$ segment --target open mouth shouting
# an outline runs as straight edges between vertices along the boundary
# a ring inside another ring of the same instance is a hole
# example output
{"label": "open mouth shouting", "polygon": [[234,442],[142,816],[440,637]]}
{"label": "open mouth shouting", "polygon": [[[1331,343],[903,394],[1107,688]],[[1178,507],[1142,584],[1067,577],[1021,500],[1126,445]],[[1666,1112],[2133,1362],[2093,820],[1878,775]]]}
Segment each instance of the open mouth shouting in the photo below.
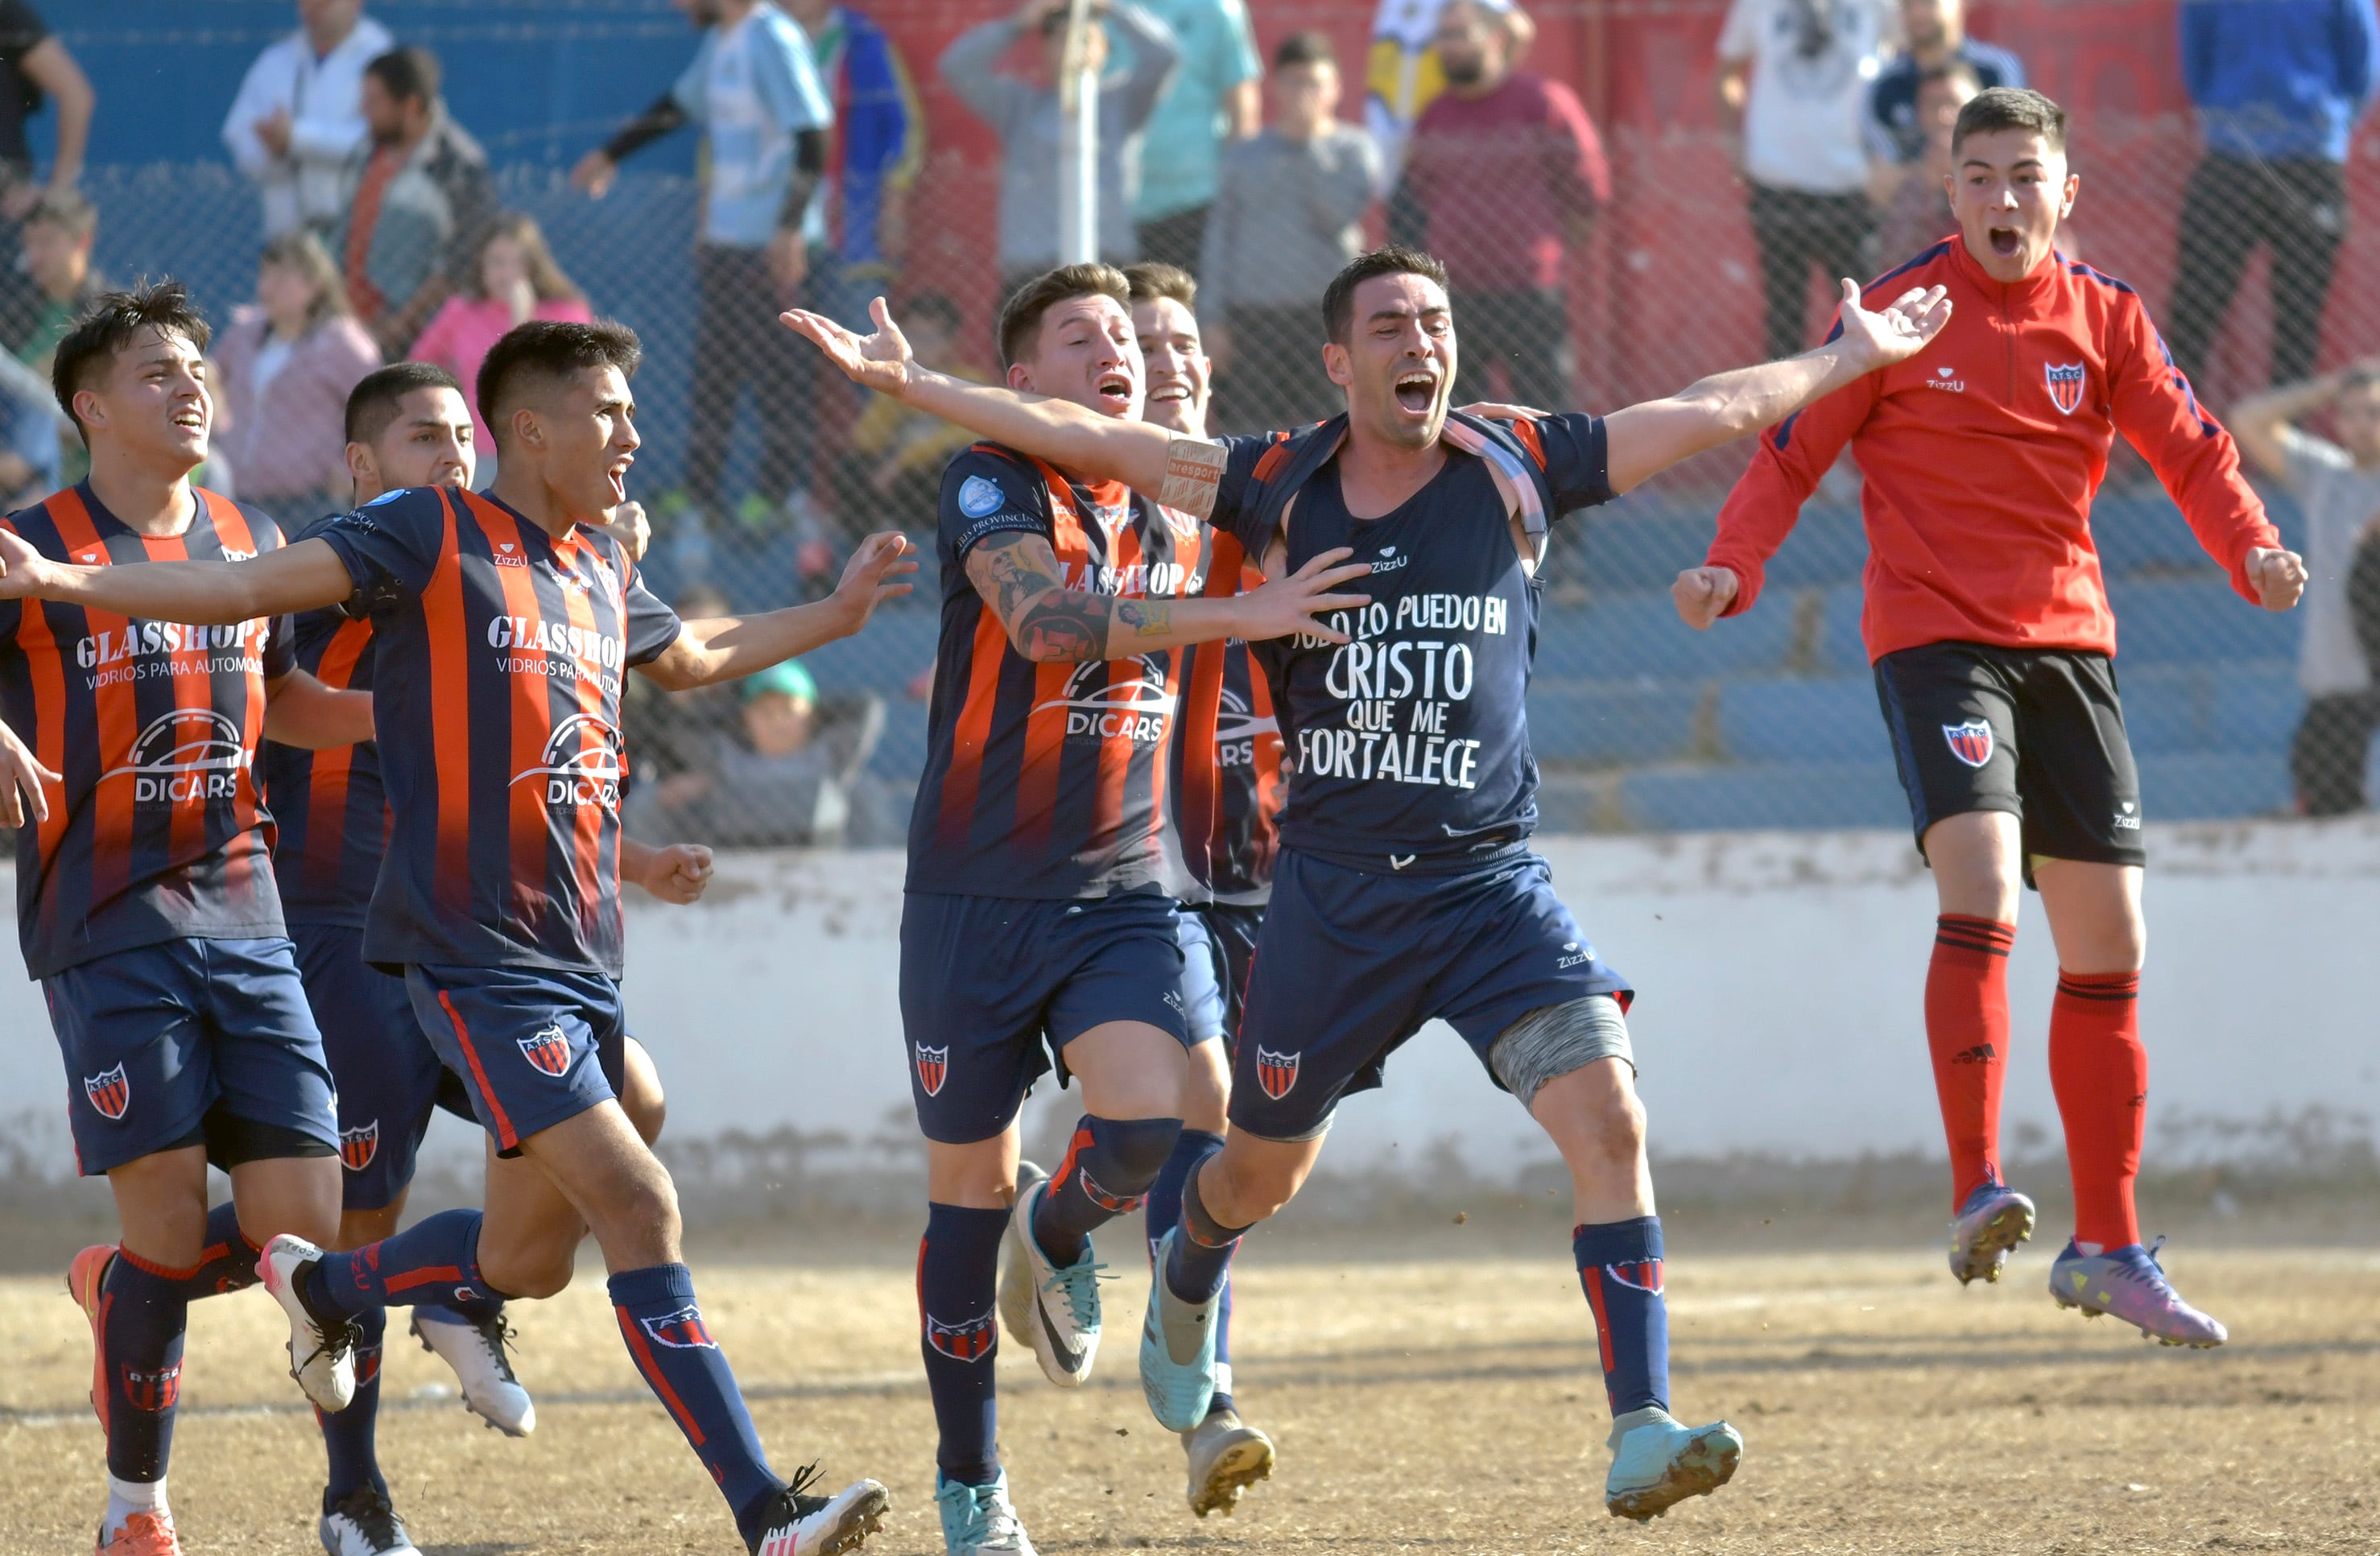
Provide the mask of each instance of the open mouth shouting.
{"label": "open mouth shouting", "polygon": [[1100,374],[1095,382],[1095,395],[1101,408],[1112,416],[1122,416],[1130,415],[1135,386],[1133,377],[1123,371],[1112,369]]}
{"label": "open mouth shouting", "polygon": [[1440,380],[1435,371],[1427,368],[1415,367],[1400,370],[1394,384],[1394,396],[1401,409],[1411,416],[1427,416],[1436,408]]}
{"label": "open mouth shouting", "polygon": [[634,454],[626,454],[617,459],[605,470],[610,500],[608,506],[615,507],[625,501],[625,476],[634,461]]}
{"label": "open mouth shouting", "polygon": [[1988,230],[1988,238],[1995,254],[2004,258],[2017,257],[2023,249],[2024,238],[2022,231],[2010,226],[1994,224]]}

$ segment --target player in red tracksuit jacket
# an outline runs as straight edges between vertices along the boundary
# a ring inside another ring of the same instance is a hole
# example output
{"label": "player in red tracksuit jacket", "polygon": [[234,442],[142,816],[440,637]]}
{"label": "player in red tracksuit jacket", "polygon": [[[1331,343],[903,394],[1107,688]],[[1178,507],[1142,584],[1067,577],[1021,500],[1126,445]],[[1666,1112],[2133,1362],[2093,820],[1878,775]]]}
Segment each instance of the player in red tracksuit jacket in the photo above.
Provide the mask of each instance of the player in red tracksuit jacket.
{"label": "player in red tracksuit jacket", "polygon": [[2224,1326],[2181,1301],[2140,1238],[2133,1203],[2147,1082],[2135,1008],[2143,949],[2140,796],[2111,664],[2118,639],[2088,520],[2117,434],[2147,459],[2239,594],[2270,610],[2293,607],[2305,578],[2241,476],[2234,440],[2198,404],[2131,287],[2055,251],[2056,226],[2070,211],[2080,181],[2067,168],[2064,111],[2034,91],[1995,88],[1969,103],[1956,125],[1949,195],[1961,229],[1875,284],[1946,286],[1955,310],[1944,332],[1913,358],[1840,391],[1770,430],[1723,508],[1705,566],[1682,573],[1673,590],[1682,617],[1697,629],[1751,608],[1801,505],[1848,442],[1865,477],[1863,504],[1869,545],[1863,630],[1919,844],[1934,871],[1941,910],[1925,997],[1927,1032],[1955,1176],[1950,1267],[1960,1280],[1997,1280],[2009,1250],[2033,1231],[2034,1204],[2000,1182],[1997,1134],[2009,1028],[2005,976],[2022,878],[2039,889],[2060,959],[2048,1053],[2077,1202],[2075,1236],[2052,1268],[2052,1293],[2062,1306],[2115,1313],[2168,1344],[2218,1345]]}

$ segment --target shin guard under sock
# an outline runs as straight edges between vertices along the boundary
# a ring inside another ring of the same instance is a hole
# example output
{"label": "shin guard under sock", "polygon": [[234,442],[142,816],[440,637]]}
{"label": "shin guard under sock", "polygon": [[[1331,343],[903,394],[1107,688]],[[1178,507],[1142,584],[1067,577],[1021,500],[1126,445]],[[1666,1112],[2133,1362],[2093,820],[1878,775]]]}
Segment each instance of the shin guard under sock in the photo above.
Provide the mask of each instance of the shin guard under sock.
{"label": "shin guard under sock", "polygon": [[735,1378],[698,1309],[689,1270],[681,1262],[613,1273],[607,1285],[621,1332],[638,1370],[668,1411],[730,1504],[747,1545],[757,1539],[772,1498],[783,1486],[771,1469]]}
{"label": "shin guard under sock", "polygon": [[119,1248],[102,1282],[100,1329],[105,1382],[104,1415],[109,1475],[126,1482],[155,1482],[166,1474],[176,1406],[188,1309],[186,1292],[197,1271],[164,1268]]}
{"label": "shin guard under sock", "polygon": [[319,1312],[354,1317],[371,1308],[394,1305],[452,1304],[460,1299],[501,1302],[504,1297],[482,1280],[476,1257],[483,1214],[478,1211],[458,1210],[437,1213],[383,1240],[347,1253],[326,1253],[316,1265],[301,1294]]}
{"label": "shin guard under sock", "polygon": [[921,1327],[921,1349],[938,1429],[937,1465],[947,1480],[983,1486],[996,1478],[1000,1469],[996,1441],[997,1405],[994,1368],[1000,1332],[995,1304],[1000,1247],[1010,1217],[1006,1212],[929,1202],[928,1227],[920,1241],[917,1281]]}
{"label": "shin guard under sock", "polygon": [[1954,1177],[1953,1213],[1985,1181],[2000,1181],[1998,1153],[1999,1116],[2009,1043],[2007,968],[2016,932],[2013,924],[1967,915],[1941,914],[1925,984],[1925,1019],[1937,1095]]}
{"label": "shin guard under sock", "polygon": [[[1148,1193],[1146,1212],[1147,1236],[1153,1258],[1166,1233],[1172,1230],[1181,1220],[1183,1188],[1192,1170],[1208,1155],[1221,1148],[1221,1136],[1184,1127]],[[1232,1410],[1229,1343],[1232,1293],[1228,1276],[1221,1290],[1214,1324],[1218,1384],[1208,1413]]]}
{"label": "shin guard under sock", "polygon": [[243,1236],[234,1202],[226,1201],[212,1208],[208,1217],[200,1263],[185,1284],[185,1295],[189,1300],[241,1290],[257,1283],[256,1263],[262,1249]]}
{"label": "shin guard under sock", "polygon": [[376,1429],[386,1316],[385,1309],[371,1308],[356,1316],[355,1378],[353,1399],[346,1408],[334,1414],[315,1411],[326,1449],[328,1471],[322,1506],[325,1512],[356,1490],[368,1484],[385,1495],[389,1490],[376,1459]]}
{"label": "shin guard under sock", "polygon": [[1172,1256],[1162,1275],[1168,1288],[1179,1300],[1201,1304],[1216,1297],[1226,1286],[1231,1260],[1247,1226],[1224,1226],[1208,1211],[1198,1189],[1199,1171],[1211,1152],[1185,1177],[1180,1234],[1173,1241]]}
{"label": "shin guard under sock", "polygon": [[2083,974],[2061,972],[2052,1008],[2048,1043],[2051,1080],[2064,1128],[2075,1206],[2077,1241],[2111,1248],[2141,1242],[2133,1196],[2144,1127],[2147,1062],[2138,1026],[2139,973]]}
{"label": "shin guard under sock", "polygon": [[1582,1224],[1574,1229],[1572,1248],[1583,1287],[1595,1319],[1611,1413],[1617,1417],[1652,1405],[1667,1410],[1669,1400],[1668,1322],[1663,1290],[1662,1238],[1657,1215],[1608,1224]]}
{"label": "shin guard under sock", "polygon": [[1164,1166],[1182,1128],[1179,1118],[1106,1119],[1086,1114],[1077,1122],[1066,1155],[1042,1192],[1032,1223],[1033,1236],[1042,1251],[1061,1269],[1079,1261],[1087,1234],[1116,1216],[1139,1209],[1143,1197]]}

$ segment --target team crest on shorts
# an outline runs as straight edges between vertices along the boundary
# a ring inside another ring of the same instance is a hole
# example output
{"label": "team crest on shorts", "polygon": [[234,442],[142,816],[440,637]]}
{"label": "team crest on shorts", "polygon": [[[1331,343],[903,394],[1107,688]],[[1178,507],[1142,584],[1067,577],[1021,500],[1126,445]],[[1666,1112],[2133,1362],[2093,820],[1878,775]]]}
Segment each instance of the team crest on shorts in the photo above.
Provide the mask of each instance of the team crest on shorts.
{"label": "team crest on shorts", "polygon": [[929,1097],[938,1096],[947,1078],[949,1047],[930,1048],[918,1044],[914,1046],[916,1067],[920,1085]]}
{"label": "team crest on shorts", "polygon": [[533,1036],[518,1040],[519,1046],[529,1063],[540,1072],[557,1078],[564,1076],[569,1068],[571,1056],[569,1042],[558,1023],[551,1023]]}
{"label": "team crest on shorts", "polygon": [[1269,1098],[1278,1101],[1286,1096],[1296,1082],[1303,1051],[1284,1055],[1259,1047],[1257,1054],[1258,1085]]}
{"label": "team crest on shorts", "polygon": [[1960,724],[1941,726],[1951,754],[1963,764],[1973,768],[1981,768],[1990,759],[1994,750],[1994,736],[1988,722],[1981,718],[1972,718]]}
{"label": "team crest on shorts", "polygon": [[2082,363],[2068,364],[2045,364],[2046,384],[2053,402],[2063,415],[2070,416],[2079,407],[2086,382],[2086,365]]}
{"label": "team crest on shorts", "polygon": [[156,1371],[144,1371],[127,1367],[120,1369],[125,1396],[134,1407],[152,1414],[161,1414],[173,1408],[177,1402],[180,1365],[176,1364]]}
{"label": "team crest on shorts", "polygon": [[953,1359],[970,1362],[983,1359],[992,1352],[996,1339],[995,1313],[991,1309],[955,1324],[947,1324],[929,1314],[926,1318],[926,1338],[934,1350]]}
{"label": "team crest on shorts", "polygon": [[129,1087],[124,1066],[120,1064],[99,1075],[83,1079],[83,1085],[87,1098],[103,1116],[112,1121],[120,1121],[128,1108]]}
{"label": "team crest on shorts", "polygon": [[379,1135],[377,1118],[365,1125],[340,1132],[340,1158],[347,1171],[359,1172],[368,1167],[376,1155]]}
{"label": "team crest on shorts", "polygon": [[715,1342],[710,1334],[698,1305],[688,1304],[668,1314],[640,1319],[640,1327],[656,1344],[671,1348],[717,1348]]}

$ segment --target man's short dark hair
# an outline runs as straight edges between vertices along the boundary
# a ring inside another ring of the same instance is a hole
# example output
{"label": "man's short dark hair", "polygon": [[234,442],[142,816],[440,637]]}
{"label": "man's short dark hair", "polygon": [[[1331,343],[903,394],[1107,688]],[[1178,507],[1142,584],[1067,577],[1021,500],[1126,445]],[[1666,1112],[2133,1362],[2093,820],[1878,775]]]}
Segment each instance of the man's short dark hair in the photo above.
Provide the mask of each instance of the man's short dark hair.
{"label": "man's short dark hair", "polygon": [[53,392],[59,404],[88,441],[88,433],[72,409],[76,393],[104,377],[119,356],[150,331],[180,337],[203,353],[211,339],[211,329],[180,282],[169,279],[152,284],[143,283],[128,290],[106,292],[96,298],[56,348],[52,372]]}
{"label": "man's short dark hair", "polygon": [[1326,33],[1317,30],[1303,30],[1287,35],[1277,47],[1272,61],[1275,70],[1312,65],[1328,65],[1336,68],[1338,62],[1333,43]]}
{"label": "man's short dark hair", "polygon": [[1197,283],[1189,272],[1177,266],[1157,261],[1145,261],[1124,268],[1130,301],[1135,304],[1164,299],[1176,301],[1185,308],[1195,309]]}
{"label": "man's short dark hair", "polygon": [[460,391],[460,384],[451,370],[433,363],[403,360],[376,369],[358,381],[348,396],[345,408],[344,435],[346,443],[376,444],[400,414],[404,397],[417,391],[442,389]]}
{"label": "man's short dark hair", "polygon": [[1414,274],[1433,282],[1443,290],[1447,285],[1447,271],[1442,262],[1429,253],[1400,245],[1391,245],[1363,254],[1348,263],[1330,283],[1322,303],[1327,340],[1345,346],[1352,338],[1355,290],[1364,283],[1381,276]]}
{"label": "man's short dark hair", "polygon": [[613,366],[625,378],[632,378],[641,358],[641,343],[626,325],[609,320],[590,323],[532,320],[510,329],[490,350],[480,369],[476,388],[479,412],[501,450],[509,436],[509,412],[532,384],[562,382],[582,372]]}
{"label": "man's short dark hair", "polygon": [[1062,266],[1045,272],[1021,287],[1003,306],[999,318],[998,335],[1003,372],[1036,348],[1042,320],[1049,308],[1077,296],[1106,296],[1127,308],[1132,296],[1126,277],[1113,266],[1098,262]]}
{"label": "man's short dark hair", "polygon": [[2032,89],[1995,87],[1984,90],[1962,105],[1952,133],[1953,155],[1971,136],[2013,130],[2040,135],[2048,150],[2062,153],[2067,146],[2068,115],[2053,100]]}
{"label": "man's short dark hair", "polygon": [[437,102],[443,82],[443,73],[437,56],[426,47],[411,46],[391,50],[371,59],[364,67],[364,73],[377,78],[392,99],[399,103],[417,102],[427,107]]}

